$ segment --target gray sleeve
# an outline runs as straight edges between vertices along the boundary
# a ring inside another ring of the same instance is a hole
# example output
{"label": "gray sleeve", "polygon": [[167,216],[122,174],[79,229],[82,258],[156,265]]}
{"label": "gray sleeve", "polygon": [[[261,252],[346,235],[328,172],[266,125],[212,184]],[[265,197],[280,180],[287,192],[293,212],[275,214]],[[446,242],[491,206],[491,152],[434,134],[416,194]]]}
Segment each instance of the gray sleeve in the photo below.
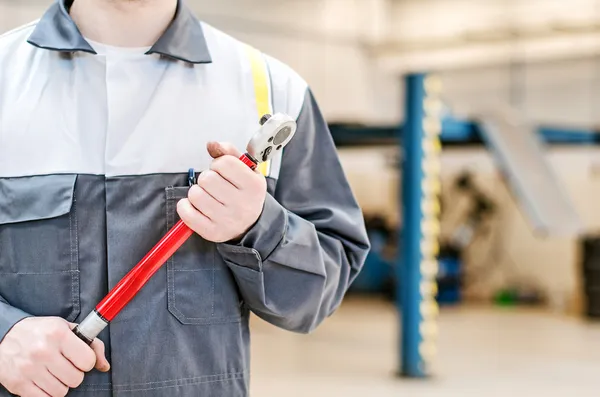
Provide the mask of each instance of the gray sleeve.
{"label": "gray sleeve", "polygon": [[31,317],[32,316],[8,304],[8,302],[0,295],[0,343],[15,324],[27,317]]}
{"label": "gray sleeve", "polygon": [[292,331],[306,333],[312,331],[339,306],[349,286],[361,269],[369,249],[362,213],[352,193],[341,167],[331,135],[311,93],[308,89],[298,121],[298,133],[285,149],[278,181],[273,195],[268,194],[262,214],[257,223],[237,245],[219,244],[219,251],[233,273],[246,303],[256,315],[277,326]]}

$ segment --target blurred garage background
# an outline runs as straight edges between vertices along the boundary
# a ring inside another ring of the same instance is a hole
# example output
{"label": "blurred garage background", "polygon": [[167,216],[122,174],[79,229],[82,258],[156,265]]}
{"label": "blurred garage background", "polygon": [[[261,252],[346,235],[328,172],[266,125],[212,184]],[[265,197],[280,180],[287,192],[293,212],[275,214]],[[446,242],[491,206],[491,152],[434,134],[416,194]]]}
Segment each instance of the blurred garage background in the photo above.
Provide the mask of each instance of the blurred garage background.
{"label": "blurred garage background", "polygon": [[[600,260],[600,60],[600,0],[186,0],[201,19],[289,64],[309,82],[328,120],[346,171],[364,211],[374,249],[342,308],[311,337],[281,332],[256,320],[253,326],[253,396],[280,396],[596,396],[600,387]],[[39,18],[52,0],[0,0],[0,33]]]}

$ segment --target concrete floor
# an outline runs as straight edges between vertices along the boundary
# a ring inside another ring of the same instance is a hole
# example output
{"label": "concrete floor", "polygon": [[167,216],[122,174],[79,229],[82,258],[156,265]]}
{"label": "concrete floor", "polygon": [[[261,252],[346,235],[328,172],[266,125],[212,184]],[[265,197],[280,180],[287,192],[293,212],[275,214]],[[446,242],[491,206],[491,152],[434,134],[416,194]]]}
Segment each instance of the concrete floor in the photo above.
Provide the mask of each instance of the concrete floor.
{"label": "concrete floor", "polygon": [[467,396],[490,397],[597,397],[600,393],[600,325],[543,312],[528,310],[472,307],[442,310],[440,321],[439,350],[434,378],[427,380],[408,380],[394,377],[397,357],[396,350],[397,328],[396,315],[392,306],[378,301],[350,300],[312,336],[301,336],[278,330],[258,320],[253,322],[253,357],[252,396],[261,397],[352,397],[399,396],[422,397],[463,397]]}

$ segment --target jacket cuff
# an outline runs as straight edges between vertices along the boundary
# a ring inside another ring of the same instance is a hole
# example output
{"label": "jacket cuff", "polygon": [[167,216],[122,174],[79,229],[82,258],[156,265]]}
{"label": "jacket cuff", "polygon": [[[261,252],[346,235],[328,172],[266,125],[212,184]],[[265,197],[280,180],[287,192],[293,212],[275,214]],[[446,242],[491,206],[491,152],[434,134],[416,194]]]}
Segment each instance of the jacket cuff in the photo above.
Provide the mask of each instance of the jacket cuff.
{"label": "jacket cuff", "polygon": [[8,332],[19,322],[24,319],[33,316],[26,313],[19,309],[18,309],[0,301],[0,344]]}
{"label": "jacket cuff", "polygon": [[237,244],[232,244],[224,243],[218,245],[218,250],[225,260],[237,265],[252,268],[256,270],[260,270],[261,263],[268,258],[271,254],[279,245],[283,239],[287,230],[288,216],[286,209],[280,204],[269,194],[267,194],[262,213],[255,225],[251,228]]}

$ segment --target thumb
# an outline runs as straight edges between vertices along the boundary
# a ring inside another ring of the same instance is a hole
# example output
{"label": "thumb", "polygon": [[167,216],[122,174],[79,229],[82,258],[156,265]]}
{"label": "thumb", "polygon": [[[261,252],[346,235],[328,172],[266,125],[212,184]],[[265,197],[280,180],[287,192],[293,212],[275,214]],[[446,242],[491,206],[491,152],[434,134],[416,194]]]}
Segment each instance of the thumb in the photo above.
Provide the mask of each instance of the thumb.
{"label": "thumb", "polygon": [[96,363],[95,368],[102,372],[108,372],[110,369],[110,365],[108,361],[105,356],[105,347],[104,343],[100,340],[96,338],[92,343],[90,347],[92,348],[96,355]]}
{"label": "thumb", "polygon": [[215,159],[226,155],[230,155],[239,158],[242,154],[235,146],[229,143],[215,142],[209,142],[207,145],[207,149],[210,156]]}

